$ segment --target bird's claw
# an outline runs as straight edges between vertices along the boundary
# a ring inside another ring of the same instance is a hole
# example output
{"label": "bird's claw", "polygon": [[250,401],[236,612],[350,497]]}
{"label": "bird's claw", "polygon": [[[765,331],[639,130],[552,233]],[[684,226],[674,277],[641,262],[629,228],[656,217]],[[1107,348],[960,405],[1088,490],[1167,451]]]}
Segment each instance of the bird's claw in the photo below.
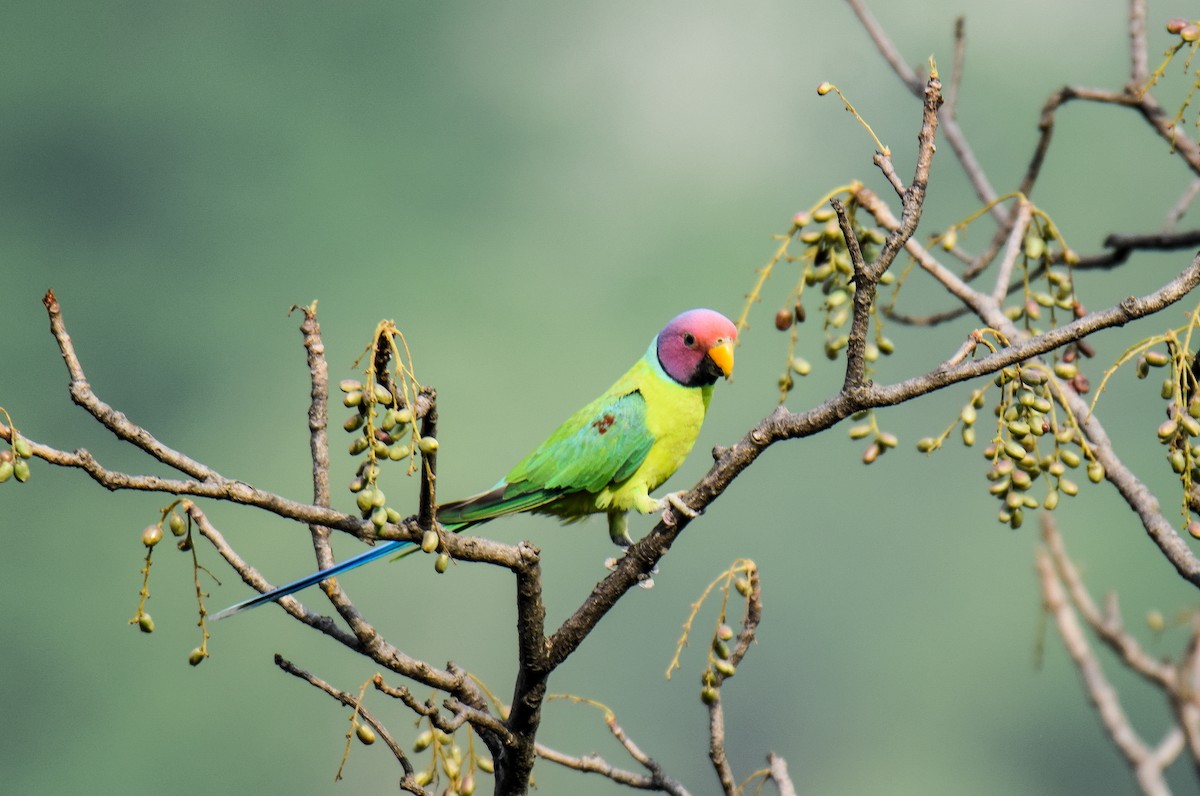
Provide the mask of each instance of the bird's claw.
{"label": "bird's claw", "polygon": [[687,493],[681,491],[669,493],[664,497],[660,503],[661,508],[664,512],[663,521],[670,525],[674,525],[673,518],[669,521],[665,513],[667,509],[671,509],[690,519],[694,519],[699,516],[699,512],[684,502],[682,496]]}
{"label": "bird's claw", "polygon": [[[647,589],[653,588],[654,584],[653,576],[659,572],[657,564],[649,574],[639,574],[637,584],[640,588]],[[615,571],[618,564],[618,559],[614,557],[610,557],[604,560],[604,567],[610,571]]]}

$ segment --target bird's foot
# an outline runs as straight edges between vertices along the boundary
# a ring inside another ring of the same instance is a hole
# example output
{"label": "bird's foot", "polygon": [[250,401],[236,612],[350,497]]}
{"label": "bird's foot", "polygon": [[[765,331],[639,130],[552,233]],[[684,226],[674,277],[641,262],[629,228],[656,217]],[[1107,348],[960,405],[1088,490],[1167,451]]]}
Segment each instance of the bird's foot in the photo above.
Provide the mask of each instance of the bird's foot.
{"label": "bird's foot", "polygon": [[674,516],[668,518],[667,511],[673,510],[690,519],[694,519],[699,516],[699,512],[688,505],[684,502],[682,496],[687,493],[683,491],[668,493],[663,499],[659,501],[659,510],[663,512],[663,522],[669,525],[675,525]]}
{"label": "bird's foot", "polygon": [[[644,589],[651,589],[654,585],[653,575],[657,574],[659,570],[656,564],[649,574],[640,574],[638,577],[638,586]],[[615,571],[617,567],[619,559],[613,557],[605,559],[604,565],[607,570],[611,571]]]}

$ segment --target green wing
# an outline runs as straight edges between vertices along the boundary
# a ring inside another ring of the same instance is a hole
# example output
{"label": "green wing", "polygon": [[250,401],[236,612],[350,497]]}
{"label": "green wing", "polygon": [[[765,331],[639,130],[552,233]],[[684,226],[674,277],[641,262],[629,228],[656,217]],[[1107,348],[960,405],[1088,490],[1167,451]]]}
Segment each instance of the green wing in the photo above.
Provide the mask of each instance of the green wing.
{"label": "green wing", "polygon": [[643,462],[655,441],[646,424],[646,405],[642,394],[631,387],[623,393],[617,389],[623,382],[569,418],[541,445],[519,462],[495,488],[483,494],[439,507],[439,519],[445,524],[463,527],[507,514],[542,509],[553,511],[555,501],[577,508],[579,501],[565,499],[588,493],[594,493],[629,478]]}

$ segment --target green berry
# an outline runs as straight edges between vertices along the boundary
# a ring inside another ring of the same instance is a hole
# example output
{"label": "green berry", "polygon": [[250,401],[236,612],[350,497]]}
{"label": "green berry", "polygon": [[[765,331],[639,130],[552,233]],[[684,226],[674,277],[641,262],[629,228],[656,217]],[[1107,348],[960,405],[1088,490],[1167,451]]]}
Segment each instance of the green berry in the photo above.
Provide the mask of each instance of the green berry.
{"label": "green berry", "polygon": [[141,536],[141,540],[144,546],[151,548],[158,544],[162,540],[163,536],[162,528],[159,525],[155,524],[146,527],[143,531]]}
{"label": "green berry", "polygon": [[191,666],[197,666],[207,657],[207,653],[202,648],[194,648],[189,655],[188,661]]}
{"label": "green berry", "polygon": [[376,734],[372,728],[365,724],[358,723],[356,726],[356,735],[359,741],[365,745],[370,745],[376,742]]}
{"label": "green berry", "polygon": [[445,573],[449,567],[450,561],[449,555],[445,553],[440,553],[435,560],[435,571],[439,574]]}
{"label": "green berry", "polygon": [[138,615],[137,619],[137,623],[140,630],[145,633],[150,633],[154,632],[155,626],[153,620],[149,614],[143,612]]}
{"label": "green berry", "polygon": [[440,538],[438,532],[431,529],[425,531],[422,536],[421,547],[422,551],[426,553],[431,553],[436,550],[440,543]]}
{"label": "green berry", "polygon": [[12,435],[12,447],[17,456],[28,460],[32,455],[32,450],[28,441],[24,437],[19,435],[14,431]]}
{"label": "green berry", "polygon": [[12,464],[13,468],[13,472],[18,482],[26,482],[29,478],[31,474],[30,468],[26,460],[22,459],[16,459]]}
{"label": "green berry", "polygon": [[173,511],[169,516],[168,521],[169,528],[174,536],[183,536],[186,531],[186,523],[183,517],[178,513]]}

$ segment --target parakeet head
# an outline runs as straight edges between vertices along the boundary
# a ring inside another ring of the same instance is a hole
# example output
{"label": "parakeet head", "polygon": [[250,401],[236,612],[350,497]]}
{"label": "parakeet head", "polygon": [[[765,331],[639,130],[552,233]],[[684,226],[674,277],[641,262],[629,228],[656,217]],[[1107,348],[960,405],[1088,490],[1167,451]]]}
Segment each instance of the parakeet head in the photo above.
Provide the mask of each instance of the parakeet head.
{"label": "parakeet head", "polygon": [[712,385],[721,376],[727,378],[732,374],[734,358],[733,349],[737,334],[736,326],[720,313],[707,309],[693,309],[679,315],[669,322],[656,338],[658,360],[664,371],[674,380],[684,386],[695,387]]}

